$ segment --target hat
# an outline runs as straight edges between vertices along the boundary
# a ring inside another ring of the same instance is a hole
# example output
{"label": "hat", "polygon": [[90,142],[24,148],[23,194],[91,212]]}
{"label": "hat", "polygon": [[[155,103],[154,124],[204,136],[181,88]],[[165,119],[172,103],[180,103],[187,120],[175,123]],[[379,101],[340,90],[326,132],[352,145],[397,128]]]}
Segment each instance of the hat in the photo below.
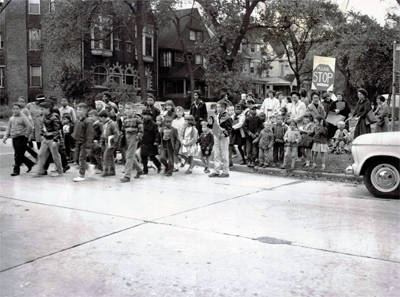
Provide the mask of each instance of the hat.
{"label": "hat", "polygon": [[36,96],[36,100],[39,101],[47,99],[46,98],[44,94],[39,94]]}
{"label": "hat", "polygon": [[109,114],[107,110],[102,110],[101,112],[100,110],[99,117],[104,117],[105,118],[109,117]]}
{"label": "hat", "polygon": [[249,108],[250,110],[257,109],[257,106],[253,104],[249,106],[251,107]]}
{"label": "hat", "polygon": [[147,115],[145,114],[152,116],[153,116],[153,114],[151,110],[147,109],[145,109],[144,111],[143,109],[142,115]]}

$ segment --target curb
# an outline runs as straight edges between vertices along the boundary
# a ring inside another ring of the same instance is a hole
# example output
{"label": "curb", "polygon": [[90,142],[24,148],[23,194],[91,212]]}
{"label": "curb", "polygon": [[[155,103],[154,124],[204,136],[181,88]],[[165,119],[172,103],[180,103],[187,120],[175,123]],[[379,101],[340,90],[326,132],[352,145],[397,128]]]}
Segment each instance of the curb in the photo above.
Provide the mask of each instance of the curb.
{"label": "curb", "polygon": [[[245,165],[235,164],[228,169],[231,171],[247,173],[256,173],[267,174],[285,177],[294,177],[299,174],[303,178],[307,178],[314,179],[320,177],[343,181],[350,181],[363,182],[363,176],[356,176],[349,174],[334,173],[318,171],[313,172],[301,170],[294,170],[289,173],[284,169],[276,168],[270,167],[272,168],[260,168],[256,167],[254,168],[250,168]],[[195,158],[195,164],[198,166],[204,166],[200,159]],[[210,164],[214,166],[214,162],[210,160]]]}

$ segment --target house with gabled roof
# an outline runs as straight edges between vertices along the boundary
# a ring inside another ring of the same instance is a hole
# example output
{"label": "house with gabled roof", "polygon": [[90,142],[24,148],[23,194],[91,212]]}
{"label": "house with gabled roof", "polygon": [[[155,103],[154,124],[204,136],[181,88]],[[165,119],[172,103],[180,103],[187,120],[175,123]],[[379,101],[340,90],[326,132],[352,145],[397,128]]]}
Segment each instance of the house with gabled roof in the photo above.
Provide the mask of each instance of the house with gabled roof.
{"label": "house with gabled roof", "polygon": [[[167,26],[160,28],[158,39],[159,59],[159,94],[162,100],[171,100],[177,105],[188,107],[190,106],[191,97],[189,69],[184,56],[184,49],[178,35],[175,25],[172,22]],[[205,25],[197,8],[192,8],[188,9],[181,9],[175,11],[180,20],[180,29],[184,40],[185,47],[189,48],[198,42],[202,42],[211,36],[209,31]],[[195,83],[195,89],[199,89],[203,95],[207,96],[208,90],[205,82],[206,62],[203,56],[198,54],[189,53],[191,64],[190,66],[193,71]]]}

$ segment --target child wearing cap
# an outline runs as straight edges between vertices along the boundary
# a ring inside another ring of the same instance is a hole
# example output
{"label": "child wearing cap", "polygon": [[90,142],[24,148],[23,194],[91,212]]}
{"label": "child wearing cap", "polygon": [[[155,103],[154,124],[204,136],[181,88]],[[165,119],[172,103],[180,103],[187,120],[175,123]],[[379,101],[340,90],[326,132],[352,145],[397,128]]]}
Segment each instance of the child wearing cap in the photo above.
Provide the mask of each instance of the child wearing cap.
{"label": "child wearing cap", "polygon": [[204,172],[206,173],[210,173],[210,163],[209,158],[212,151],[212,149],[214,145],[214,137],[211,131],[211,128],[207,121],[202,121],[201,123],[202,127],[202,131],[203,131],[198,139],[198,143],[200,144],[201,154],[201,159],[205,166]]}
{"label": "child wearing cap", "polygon": [[119,134],[118,128],[116,123],[110,119],[108,111],[102,110],[99,114],[100,121],[103,123],[103,132],[101,138],[101,143],[104,151],[103,158],[103,172],[101,176],[103,177],[116,175],[115,168],[114,157],[114,152],[117,147]]}
{"label": "child wearing cap", "polygon": [[248,162],[248,167],[254,167],[255,160],[257,156],[257,152],[258,148],[257,144],[253,142],[258,136],[263,127],[263,123],[261,119],[255,114],[257,109],[255,105],[250,106],[250,113],[245,120],[243,128],[246,134],[246,146]]}
{"label": "child wearing cap", "polygon": [[165,170],[165,176],[172,176],[173,171],[174,167],[174,159],[175,151],[179,150],[180,145],[179,140],[178,130],[172,126],[172,120],[173,120],[171,116],[165,116],[164,120],[164,124],[160,130],[160,135],[161,161],[164,165],[166,169]]}
{"label": "child wearing cap", "polygon": [[89,120],[87,115],[89,107],[84,103],[79,103],[77,106],[77,115],[78,119],[76,123],[75,131],[74,135],[75,135],[76,144],[75,148],[76,152],[75,153],[79,160],[79,176],[73,179],[73,181],[78,182],[85,180],[85,174],[87,167],[86,161],[86,157],[90,155],[93,143],[93,125],[91,120]]}
{"label": "child wearing cap", "polygon": [[160,136],[157,124],[152,120],[153,116],[151,110],[147,109],[143,111],[143,128],[144,130],[142,139],[141,144],[140,152],[143,166],[143,174],[148,174],[148,159],[149,157],[157,168],[157,173],[161,172],[161,166],[160,161],[155,156],[159,153],[157,148],[160,143]]}
{"label": "child wearing cap", "polygon": [[337,154],[341,154],[345,152],[346,148],[347,141],[348,139],[349,133],[345,128],[345,122],[343,121],[339,121],[337,125],[338,129],[337,129],[333,138],[334,142],[331,150]]}

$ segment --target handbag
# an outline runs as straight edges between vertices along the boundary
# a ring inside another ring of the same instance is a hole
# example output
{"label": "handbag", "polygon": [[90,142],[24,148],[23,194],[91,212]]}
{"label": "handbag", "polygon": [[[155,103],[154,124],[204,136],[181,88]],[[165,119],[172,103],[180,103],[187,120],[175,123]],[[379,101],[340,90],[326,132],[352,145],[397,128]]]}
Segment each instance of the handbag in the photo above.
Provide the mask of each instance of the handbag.
{"label": "handbag", "polygon": [[365,118],[366,122],[366,125],[370,125],[378,122],[378,120],[373,111],[371,109],[367,114]]}

